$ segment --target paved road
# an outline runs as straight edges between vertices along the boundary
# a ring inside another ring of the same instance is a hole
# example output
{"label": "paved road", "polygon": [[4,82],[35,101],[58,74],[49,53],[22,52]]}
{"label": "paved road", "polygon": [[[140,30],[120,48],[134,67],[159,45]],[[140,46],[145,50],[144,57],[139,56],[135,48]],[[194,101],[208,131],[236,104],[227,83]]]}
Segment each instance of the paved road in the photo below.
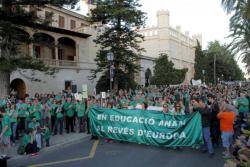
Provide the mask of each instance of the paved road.
{"label": "paved road", "polygon": [[164,167],[223,167],[223,160],[221,157],[221,149],[216,149],[216,154],[213,158],[209,158],[208,154],[199,152],[199,151],[190,149],[174,150],[165,148],[161,148],[143,145],[134,144],[130,143],[106,143],[102,140],[98,141],[91,141],[87,138],[83,140],[83,141],[59,148],[58,149],[40,153],[38,157],[29,157],[29,156],[16,160],[11,160],[7,163],[9,167],[18,167],[29,166],[33,165],[36,166],[69,167],[128,167],[153,167],[157,166]]}

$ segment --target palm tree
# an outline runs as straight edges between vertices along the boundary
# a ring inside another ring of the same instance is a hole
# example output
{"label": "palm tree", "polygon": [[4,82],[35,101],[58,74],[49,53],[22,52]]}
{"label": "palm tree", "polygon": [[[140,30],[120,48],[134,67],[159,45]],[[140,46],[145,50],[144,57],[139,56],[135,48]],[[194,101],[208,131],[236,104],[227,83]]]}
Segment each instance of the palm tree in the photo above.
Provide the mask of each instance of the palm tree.
{"label": "palm tree", "polygon": [[228,14],[232,14],[231,18],[230,19],[230,29],[231,33],[229,37],[232,37],[232,41],[230,45],[229,46],[236,55],[240,55],[241,59],[242,57],[242,62],[246,64],[246,67],[248,71],[249,74],[250,72],[250,0],[222,0],[222,5],[224,9]]}

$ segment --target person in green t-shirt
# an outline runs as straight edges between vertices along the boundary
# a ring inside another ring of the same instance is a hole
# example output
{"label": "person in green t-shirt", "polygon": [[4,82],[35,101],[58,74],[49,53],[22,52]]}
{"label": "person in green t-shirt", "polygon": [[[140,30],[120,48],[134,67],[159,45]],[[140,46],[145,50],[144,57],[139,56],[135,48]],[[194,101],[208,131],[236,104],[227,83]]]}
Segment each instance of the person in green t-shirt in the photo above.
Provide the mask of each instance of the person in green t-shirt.
{"label": "person in green t-shirt", "polygon": [[19,122],[18,125],[19,129],[18,129],[20,133],[18,134],[23,133],[25,133],[23,132],[27,129],[26,116],[27,118],[27,113],[29,113],[28,108],[28,104],[24,102],[26,101],[23,99],[22,98],[19,102],[19,104],[17,106],[18,114],[18,118]]}
{"label": "person in green t-shirt", "polygon": [[17,123],[18,111],[16,109],[16,105],[14,104],[12,104],[10,110],[8,114],[9,114],[10,118],[11,126],[12,134],[11,139],[13,143],[15,143],[16,137]]}
{"label": "person in green t-shirt", "polygon": [[33,115],[32,120],[28,125],[28,129],[33,129],[35,133],[38,131],[40,131],[40,123],[37,121],[35,115],[34,117]]}
{"label": "person in green t-shirt", "polygon": [[128,108],[128,104],[129,104],[127,99],[125,98],[127,97],[122,97],[120,100],[120,108],[123,109],[127,109]]}
{"label": "person in green t-shirt", "polygon": [[28,129],[26,133],[23,137],[22,139],[22,143],[21,143],[22,145],[25,149],[25,153],[28,154],[35,154],[39,151],[38,150],[37,144],[34,137],[33,129]]}
{"label": "person in green t-shirt", "polygon": [[35,117],[37,121],[41,123],[41,119],[42,115],[41,114],[43,109],[42,106],[36,98],[33,103],[30,107],[29,109],[30,111],[30,115],[31,117]]}
{"label": "person in green t-shirt", "polygon": [[240,96],[241,97],[237,98],[236,103],[238,110],[241,122],[244,123],[245,123],[245,120],[243,119],[247,118],[247,115],[249,111],[249,102],[245,95],[246,94],[242,92],[241,91]]}
{"label": "person in green t-shirt", "polygon": [[44,141],[45,139],[46,147],[49,147],[50,145],[50,141],[49,143],[50,139],[50,134],[51,136],[50,129],[47,127],[49,126],[44,125],[44,127],[42,129],[42,134]]}
{"label": "person in green t-shirt", "polygon": [[59,128],[59,132],[62,136],[63,132],[63,116],[64,118],[63,113],[63,109],[62,111],[63,106],[60,100],[56,102],[58,103],[57,104],[55,110],[56,119],[55,124],[53,131],[54,135],[57,135],[58,127],[59,126],[60,126]]}
{"label": "person in green t-shirt", "polygon": [[51,129],[53,130],[55,125],[56,117],[56,110],[58,106],[57,104],[57,100],[55,99],[54,98],[52,105],[51,103],[51,108],[50,112],[51,116]]}
{"label": "person in green t-shirt", "polygon": [[2,149],[2,152],[3,150],[2,155],[7,156],[9,152],[10,144],[10,137],[12,133],[11,129],[11,125],[10,118],[5,109],[3,108],[1,108],[1,115],[3,116],[2,120],[1,124],[2,122],[2,130],[0,134],[0,139],[1,143],[0,147],[2,147],[1,151]]}
{"label": "person in green t-shirt", "polygon": [[71,132],[74,132],[74,126],[73,122],[74,118],[74,110],[72,100],[69,96],[66,100],[66,101],[63,106],[64,110],[66,113],[66,129],[68,134],[70,131],[71,128]]}
{"label": "person in green t-shirt", "polygon": [[75,105],[75,111],[76,111],[79,124],[79,133],[85,132],[85,127],[86,123],[85,125],[86,119],[86,114],[85,116],[86,110],[85,99],[84,99],[80,101],[78,100]]}

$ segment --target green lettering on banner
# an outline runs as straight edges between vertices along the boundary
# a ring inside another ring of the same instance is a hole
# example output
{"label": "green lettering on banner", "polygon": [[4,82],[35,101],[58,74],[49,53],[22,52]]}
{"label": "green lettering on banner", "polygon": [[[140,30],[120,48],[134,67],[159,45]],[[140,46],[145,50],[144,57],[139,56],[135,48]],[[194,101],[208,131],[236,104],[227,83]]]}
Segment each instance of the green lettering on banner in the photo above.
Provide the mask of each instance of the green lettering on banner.
{"label": "green lettering on banner", "polygon": [[93,135],[99,136],[116,140],[124,141],[147,144],[166,147],[187,146],[193,146],[203,144],[202,128],[201,123],[201,115],[197,112],[193,113],[189,115],[173,115],[163,114],[162,112],[156,111],[129,110],[121,109],[92,108],[91,108],[89,113],[90,125],[91,131]]}

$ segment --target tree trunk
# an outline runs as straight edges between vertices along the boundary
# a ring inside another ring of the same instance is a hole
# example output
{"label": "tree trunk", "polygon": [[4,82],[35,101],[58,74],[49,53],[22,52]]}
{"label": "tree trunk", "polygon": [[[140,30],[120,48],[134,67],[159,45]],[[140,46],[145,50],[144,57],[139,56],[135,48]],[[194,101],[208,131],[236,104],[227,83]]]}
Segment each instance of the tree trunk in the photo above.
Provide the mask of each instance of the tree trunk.
{"label": "tree trunk", "polygon": [[4,97],[8,95],[9,95],[10,87],[10,73],[8,72],[4,72],[0,71],[0,98]]}

